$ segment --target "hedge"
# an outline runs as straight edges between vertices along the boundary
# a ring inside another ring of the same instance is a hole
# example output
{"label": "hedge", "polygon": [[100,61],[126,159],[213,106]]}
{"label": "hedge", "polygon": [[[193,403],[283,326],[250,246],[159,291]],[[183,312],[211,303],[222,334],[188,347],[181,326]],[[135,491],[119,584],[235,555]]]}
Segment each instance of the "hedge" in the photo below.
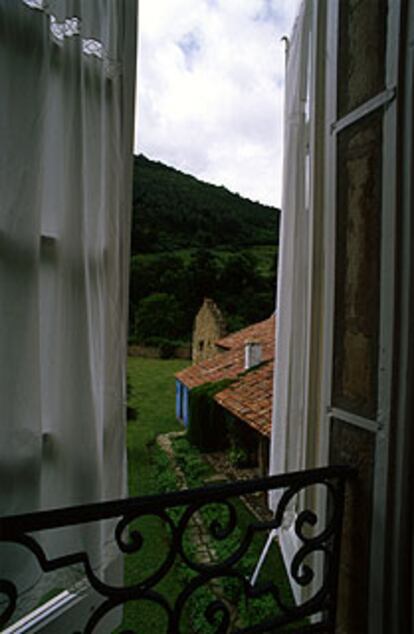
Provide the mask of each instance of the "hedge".
{"label": "hedge", "polygon": [[214,401],[214,395],[228,387],[233,382],[230,378],[217,382],[204,384],[191,390],[189,402],[190,420],[187,434],[189,441],[203,452],[209,452],[223,450],[229,448],[229,436],[228,438],[226,419],[227,413],[223,408]]}

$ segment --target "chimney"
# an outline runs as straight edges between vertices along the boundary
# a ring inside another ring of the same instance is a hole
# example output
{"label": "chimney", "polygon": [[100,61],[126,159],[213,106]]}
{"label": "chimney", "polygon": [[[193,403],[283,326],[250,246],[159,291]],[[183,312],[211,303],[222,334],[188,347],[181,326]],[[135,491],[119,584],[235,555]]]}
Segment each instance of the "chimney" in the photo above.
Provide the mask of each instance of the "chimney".
{"label": "chimney", "polygon": [[260,343],[256,341],[249,341],[245,343],[244,369],[247,370],[256,366],[260,364],[262,359],[262,347]]}

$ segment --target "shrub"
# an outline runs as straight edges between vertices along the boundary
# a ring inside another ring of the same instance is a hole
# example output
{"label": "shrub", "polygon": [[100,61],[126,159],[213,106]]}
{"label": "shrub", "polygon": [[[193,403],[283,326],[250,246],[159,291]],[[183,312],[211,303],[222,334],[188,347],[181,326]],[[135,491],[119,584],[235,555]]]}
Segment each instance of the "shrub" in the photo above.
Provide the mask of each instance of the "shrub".
{"label": "shrub", "polygon": [[163,359],[169,359],[174,357],[176,347],[174,343],[175,342],[167,341],[169,340],[165,340],[159,345],[159,349],[160,357]]}
{"label": "shrub", "polygon": [[247,450],[243,447],[234,445],[230,448],[229,453],[229,460],[235,467],[240,468],[248,467],[250,463],[249,458],[249,454]]}
{"label": "shrub", "polygon": [[189,344],[181,339],[171,339],[163,337],[156,336],[152,336],[147,338],[142,344],[148,346],[158,348],[161,359],[172,359],[175,355],[176,349]]}
{"label": "shrub", "polygon": [[257,465],[257,439],[251,429],[241,421],[229,414],[226,421],[227,431],[229,439],[230,450],[228,455],[229,459],[234,466],[240,468],[252,467]]}
{"label": "shrub", "polygon": [[186,437],[180,437],[173,440],[174,455],[177,463],[185,475],[187,484],[190,488],[195,487],[202,486],[206,478],[211,472],[210,467],[201,459],[199,451],[189,443]]}
{"label": "shrub", "polygon": [[129,377],[127,377],[127,388],[126,392],[127,398],[127,408],[126,412],[128,421],[137,419],[137,411],[135,407],[131,404],[132,399],[134,395],[132,386]]}
{"label": "shrub", "polygon": [[181,305],[174,295],[166,293],[155,293],[142,299],[138,304],[135,313],[135,331],[134,335],[144,344],[150,337],[165,337],[169,340],[180,336],[180,327],[183,317]]}

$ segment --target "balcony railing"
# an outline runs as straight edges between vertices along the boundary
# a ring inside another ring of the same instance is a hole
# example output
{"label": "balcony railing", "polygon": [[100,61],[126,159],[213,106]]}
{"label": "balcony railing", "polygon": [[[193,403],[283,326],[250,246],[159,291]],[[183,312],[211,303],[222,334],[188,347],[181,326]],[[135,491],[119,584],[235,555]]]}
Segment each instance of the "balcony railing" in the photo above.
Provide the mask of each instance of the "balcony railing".
{"label": "balcony railing", "polygon": [[[84,576],[103,599],[82,627],[85,633],[93,632],[110,611],[129,602],[145,600],[164,612],[167,634],[186,632],[186,611],[193,597],[203,589],[209,588],[203,615],[210,631],[224,634],[230,632],[241,634],[267,632],[334,632],[345,485],[352,472],[348,467],[328,467],[249,481],[212,485],[203,488],[6,517],[0,519],[0,541],[23,545],[34,555],[44,572],[51,572],[76,564],[82,566]],[[156,570],[143,571],[139,581],[126,587],[114,587],[97,578],[86,552],[76,552],[50,560],[42,546],[39,532],[106,520],[114,519],[114,541],[121,552],[127,556],[138,556],[145,541],[138,523],[149,516],[166,526],[169,542]],[[298,547],[290,563],[290,577],[302,588],[310,587],[311,591],[301,604],[286,599],[276,579],[253,585],[240,566],[255,536],[280,528],[295,500],[301,511],[293,514],[295,538]],[[240,503],[236,501],[240,496],[277,491],[277,507],[270,520],[245,522],[242,535],[238,526]],[[226,597],[225,579],[238,586],[238,604],[252,605],[263,596],[271,597],[276,609],[258,622],[243,624],[235,615],[234,599]],[[0,627],[9,623],[16,611],[17,588],[11,579],[2,579],[0,562],[0,592],[4,600],[0,605]],[[175,597],[165,596],[159,585],[178,561],[187,568],[186,582]],[[211,545],[212,560],[207,560],[194,550],[188,537],[194,523],[203,523]],[[323,526],[308,501],[315,498],[311,493],[316,487],[325,490]],[[232,546],[223,552],[221,545],[226,542]],[[318,557],[319,574],[315,576],[315,562]],[[237,530],[237,540],[230,541]],[[81,631],[78,625],[73,631]]]}

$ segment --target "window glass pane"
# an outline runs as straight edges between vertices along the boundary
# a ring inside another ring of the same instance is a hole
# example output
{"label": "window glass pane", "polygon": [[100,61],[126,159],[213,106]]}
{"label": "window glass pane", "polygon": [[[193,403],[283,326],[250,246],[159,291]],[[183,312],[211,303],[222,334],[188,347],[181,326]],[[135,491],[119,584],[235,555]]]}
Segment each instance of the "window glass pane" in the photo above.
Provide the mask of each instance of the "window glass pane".
{"label": "window glass pane", "polygon": [[[373,473],[375,457],[375,434],[334,418],[331,423],[330,463],[352,465],[358,469],[358,480],[349,489],[346,502],[343,530],[343,546],[341,554],[337,617],[339,631],[360,632],[368,632],[367,616],[368,612],[368,579],[370,555],[370,539],[372,520]],[[352,604],[352,610],[348,609]]]}
{"label": "window glass pane", "polygon": [[385,85],[385,62],[386,0],[348,0],[339,2],[339,25],[338,96],[338,118],[343,116],[383,90]]}
{"label": "window glass pane", "polygon": [[382,113],[377,112],[352,125],[339,134],[337,168],[337,207],[334,360],[333,405],[375,419],[377,404],[377,392],[379,317],[380,249],[382,166]]}

